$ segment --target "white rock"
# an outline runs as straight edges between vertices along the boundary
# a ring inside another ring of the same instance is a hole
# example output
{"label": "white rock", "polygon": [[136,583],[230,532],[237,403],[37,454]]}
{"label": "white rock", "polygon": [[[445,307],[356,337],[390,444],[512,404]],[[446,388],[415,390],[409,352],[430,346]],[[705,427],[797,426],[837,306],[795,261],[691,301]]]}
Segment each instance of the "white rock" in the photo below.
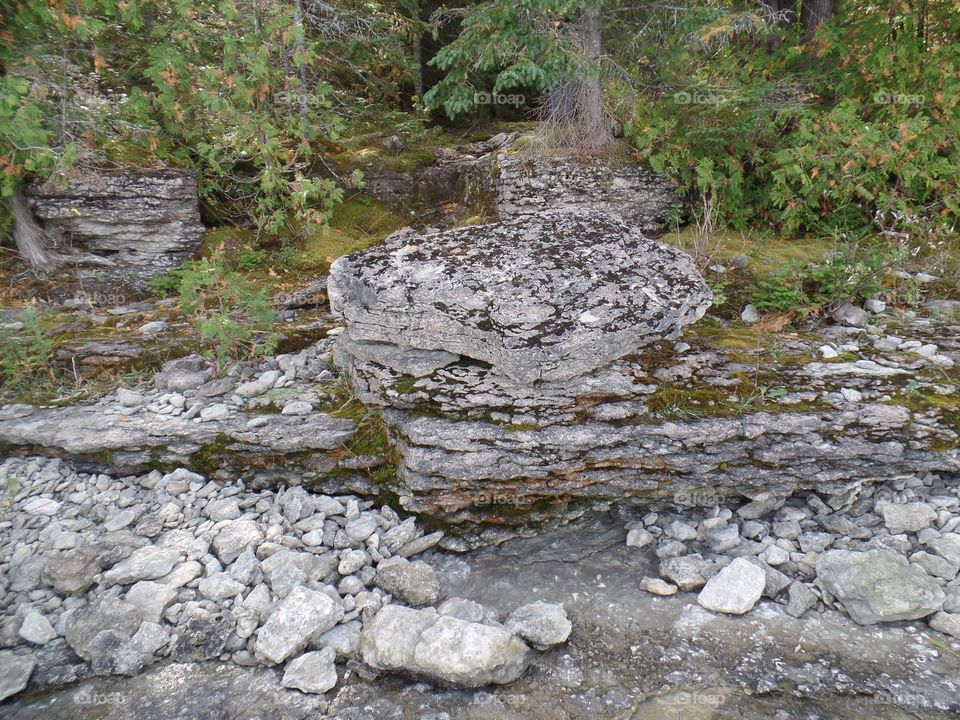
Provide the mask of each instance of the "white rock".
{"label": "white rock", "polygon": [[281,682],[282,686],[299,690],[306,693],[321,694],[335,687],[338,678],[335,665],[336,651],[332,648],[325,648],[319,651],[306,653],[288,663]]}
{"label": "white rock", "polygon": [[56,514],[60,507],[60,503],[49,498],[38,497],[27,500],[22,506],[22,510],[28,514],[42,516],[52,516]]}
{"label": "white rock", "polygon": [[234,597],[242,593],[246,588],[242,583],[238,582],[226,573],[220,572],[201,579],[198,586],[199,593],[205,598],[216,601],[220,601]]}
{"label": "white rock", "polygon": [[152,580],[168,574],[180,557],[180,553],[175,549],[149,545],[134,551],[127,559],[122,561],[102,575],[104,584],[126,584],[133,583],[143,580]]}
{"label": "white rock", "polygon": [[914,533],[931,526],[936,522],[937,516],[936,510],[930,505],[920,502],[911,503],[883,503],[877,508],[882,516],[886,527],[892,535],[904,533]]}
{"label": "white rock", "polygon": [[0,695],[1,701],[19,692],[25,688],[36,665],[36,657],[31,653],[23,654],[5,650],[0,652]]}
{"label": "white rock", "polygon": [[645,547],[653,542],[655,538],[651,533],[642,528],[634,528],[627,533],[626,544],[629,547],[641,548]]}
{"label": "white rock", "polygon": [[37,645],[43,645],[57,637],[57,634],[47,618],[36,610],[30,610],[24,617],[18,633],[20,637],[27,641]]}
{"label": "white rock", "polygon": [[227,405],[223,403],[217,403],[203,408],[200,412],[200,418],[204,421],[215,421],[224,419],[231,413]]}
{"label": "white rock", "polygon": [[309,414],[313,411],[313,407],[309,402],[303,401],[292,401],[285,405],[281,412],[282,415],[293,416],[300,416]]}
{"label": "white rock", "polygon": [[766,584],[766,579],[764,571],[744,558],[737,558],[708,581],[698,596],[698,603],[705,608],[717,612],[740,615],[750,611],[762,595]]}
{"label": "white rock", "polygon": [[538,649],[546,650],[567,640],[572,629],[572,625],[562,605],[542,602],[534,602],[515,609],[506,620],[505,625],[511,630]]}
{"label": "white rock", "polygon": [[352,550],[342,557],[338,567],[338,571],[341,576],[348,576],[360,570],[362,567],[370,562],[370,558],[366,552],[362,550]]}
{"label": "white rock", "polygon": [[173,601],[177,594],[177,589],[169,585],[158,582],[148,581],[141,581],[134,584],[127,593],[125,600],[138,608],[144,620],[155,623],[160,623],[166,609]]}
{"label": "white rock", "polygon": [[951,636],[956,639],[960,639],[960,614],[953,614],[945,612],[938,612],[927,621],[931,628],[938,631]]}
{"label": "white rock", "polygon": [[279,602],[267,621],[258,632],[255,647],[256,658],[268,665],[279,664],[302,650],[315,637],[335,626],[343,618],[344,612],[342,605],[323,592],[311,590],[303,586],[295,588]]}
{"label": "white rock", "polygon": [[117,399],[122,406],[130,408],[142,406],[143,402],[143,397],[141,393],[124,388],[117,389]]}
{"label": "white rock", "polygon": [[854,403],[860,402],[863,398],[862,393],[855,389],[849,388],[841,388],[840,393],[847,402]]}
{"label": "white rock", "polygon": [[168,327],[166,322],[159,320],[146,323],[138,328],[138,333],[145,335],[150,335],[159,333],[165,331]]}
{"label": "white rock", "polygon": [[258,523],[252,520],[234,520],[225,525],[214,539],[212,544],[214,552],[224,565],[230,565],[248,546],[256,549],[264,541],[264,532]]}

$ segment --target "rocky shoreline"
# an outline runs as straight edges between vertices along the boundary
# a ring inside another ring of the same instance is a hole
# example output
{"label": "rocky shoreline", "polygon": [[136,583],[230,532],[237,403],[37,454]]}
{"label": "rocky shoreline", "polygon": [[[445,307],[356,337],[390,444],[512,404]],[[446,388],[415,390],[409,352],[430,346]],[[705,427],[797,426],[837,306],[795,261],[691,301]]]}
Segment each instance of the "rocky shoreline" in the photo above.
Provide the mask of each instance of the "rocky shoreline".
{"label": "rocky shoreline", "polygon": [[516,680],[530,662],[530,645],[543,650],[565,641],[572,627],[559,605],[529,604],[502,618],[495,611],[461,598],[441,596],[440,578],[432,566],[413,558],[437,545],[443,533],[424,534],[412,518],[402,522],[391,508],[353,497],[310,494],[300,485],[278,491],[249,492],[242,483],[224,486],[184,469],[125,478],[80,474],[55,458],[7,459],[0,473],[21,489],[1,519],[0,567],[3,571],[0,638],[3,672],[2,699],[25,689],[48,690],[99,675],[135,675],[162,658],[175,662],[230,661],[242,667],[284,665],[283,686],[321,695],[337,684],[336,661],[363,661],[372,668],[469,687]]}
{"label": "rocky shoreline", "polygon": [[[705,710],[751,718],[798,718],[818,707],[828,717],[947,717],[960,710],[960,647],[953,622],[959,611],[958,559],[947,559],[960,518],[955,478],[907,478],[866,487],[848,507],[829,512],[815,493],[694,509],[670,501],[638,511],[595,512],[563,528],[463,555],[438,552],[436,534],[423,535],[414,522],[355,498],[312,495],[295,488],[274,494],[208,482],[183,471],[128,479],[77,475],[61,460],[8,460],[2,468],[32,486],[3,517],[5,542],[0,551],[5,582],[2,634],[6,691],[19,671],[25,688],[0,706],[0,713],[10,718],[176,718],[192,697],[197,718],[293,717],[366,718],[440,717],[599,718],[651,717]],[[884,559],[884,576],[904,572],[894,589],[824,564],[838,553]],[[936,609],[916,602],[908,613],[884,603],[912,603],[911,583],[934,589]],[[460,656],[465,636],[491,650],[482,669]],[[726,606],[713,605],[708,589],[732,573],[735,588],[719,594]],[[263,531],[257,550],[241,545]],[[329,575],[304,581],[321,564]],[[333,546],[315,544],[330,529]],[[866,606],[880,612],[879,619],[860,615]],[[844,520],[863,528],[853,539]],[[319,515],[325,515],[320,533],[310,529]],[[299,646],[312,627],[319,633]]]}

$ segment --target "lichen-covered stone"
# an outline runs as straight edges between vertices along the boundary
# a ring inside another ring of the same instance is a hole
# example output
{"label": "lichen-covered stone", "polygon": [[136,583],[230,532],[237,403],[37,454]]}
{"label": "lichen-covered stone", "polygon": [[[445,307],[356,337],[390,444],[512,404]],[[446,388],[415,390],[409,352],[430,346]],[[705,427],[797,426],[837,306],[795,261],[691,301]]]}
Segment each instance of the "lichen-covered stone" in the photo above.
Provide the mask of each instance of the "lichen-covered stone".
{"label": "lichen-covered stone", "polygon": [[521,383],[572,379],[600,367],[657,339],[675,337],[683,327],[702,316],[711,303],[711,291],[684,252],[647,239],[621,220],[603,213],[593,212],[546,212],[506,222],[455,229],[421,236],[408,231],[389,238],[385,244],[340,258],[331,267],[329,294],[333,312],[347,323],[352,340],[450,353],[489,363],[509,378]]}
{"label": "lichen-covered stone", "polygon": [[588,207],[617,215],[642,232],[656,234],[664,232],[669,217],[679,206],[676,186],[666,177],[636,164],[614,164],[600,160],[586,161],[568,157],[531,157],[522,152],[500,153],[494,163],[494,206],[502,219],[541,212],[547,209],[580,209]]}

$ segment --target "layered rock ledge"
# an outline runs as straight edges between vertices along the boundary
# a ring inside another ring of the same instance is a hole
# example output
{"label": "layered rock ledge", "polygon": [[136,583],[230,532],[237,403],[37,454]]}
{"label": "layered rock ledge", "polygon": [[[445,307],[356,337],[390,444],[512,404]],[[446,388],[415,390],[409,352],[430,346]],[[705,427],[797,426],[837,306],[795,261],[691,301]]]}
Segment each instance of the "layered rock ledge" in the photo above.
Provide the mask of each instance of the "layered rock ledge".
{"label": "layered rock ledge", "polygon": [[98,275],[131,282],[146,280],[178,266],[197,251],[204,232],[200,219],[196,176],[191,172],[176,170],[159,170],[108,174],[89,173],[71,178],[61,186],[53,181],[28,186],[26,193],[31,208],[51,241],[80,249],[103,260],[95,267]]}
{"label": "layered rock ledge", "polygon": [[[535,266],[546,253],[530,252],[536,258],[510,275],[513,284],[500,285],[492,262],[474,271],[472,251],[484,260],[482,237],[502,237],[499,230],[554,221],[533,219],[421,237],[411,233],[393,238],[391,246],[350,256],[335,267],[330,281],[335,312],[347,323],[334,348],[334,360],[364,403],[380,406],[399,459],[395,490],[407,509],[465,523],[512,525],[556,520],[591,504],[660,498],[755,494],[767,490],[783,496],[808,488],[840,497],[862,484],[901,475],[960,471],[958,383],[953,365],[960,356],[955,321],[883,317],[868,329],[843,327],[765,338],[719,325],[688,328],[683,342],[673,344],[669,324],[651,320],[652,305],[629,305],[639,294],[633,279],[611,292],[634,268],[622,265],[605,276],[612,285],[581,294],[562,281],[550,286]],[[675,329],[697,317],[707,296],[678,264],[658,265],[663,256],[645,255],[643,271],[663,279],[675,293]],[[601,320],[594,335],[577,322],[584,312],[594,316],[592,298],[625,297],[629,310],[617,317],[610,334]],[[545,335],[526,320],[552,288],[559,288],[553,307],[563,307]],[[495,328],[505,345],[494,349],[483,334]],[[594,224],[615,227],[619,221],[586,214]],[[533,352],[513,338],[536,340]],[[593,249],[597,269],[603,253]],[[595,277],[588,265],[582,276]]]}

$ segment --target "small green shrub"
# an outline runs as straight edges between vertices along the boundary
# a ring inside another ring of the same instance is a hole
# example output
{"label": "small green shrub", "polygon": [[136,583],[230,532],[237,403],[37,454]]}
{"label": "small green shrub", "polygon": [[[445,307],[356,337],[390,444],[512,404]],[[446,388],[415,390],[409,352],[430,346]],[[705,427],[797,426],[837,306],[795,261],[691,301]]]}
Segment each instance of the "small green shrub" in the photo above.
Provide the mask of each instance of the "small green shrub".
{"label": "small green shrub", "polygon": [[263,248],[245,247],[237,254],[236,261],[236,265],[237,269],[245,271],[254,270],[262,266],[267,258],[268,252]]}
{"label": "small green shrub", "polygon": [[268,291],[256,288],[236,271],[230,269],[218,258],[187,262],[177,273],[180,307],[194,318],[194,323],[202,341],[212,341],[215,356],[221,364],[232,358],[261,356],[271,353],[275,347],[275,340],[260,340],[257,336],[267,330],[276,315]]}
{"label": "small green shrub", "polygon": [[0,368],[2,368],[2,385],[4,389],[16,392],[48,372],[50,355],[53,347],[52,341],[44,334],[38,313],[30,307],[21,318],[23,325],[21,329],[0,328]]}
{"label": "small green shrub", "polygon": [[772,278],[760,280],[757,284],[753,297],[752,302],[757,309],[761,311],[769,310],[779,312],[786,312],[803,307],[808,304],[808,299],[803,290],[802,283],[794,273],[783,272],[775,274]]}
{"label": "small green shrub", "polygon": [[886,295],[901,302],[912,297],[912,305],[919,301],[919,294],[904,291],[905,284],[910,284],[893,276],[891,270],[903,263],[902,250],[879,241],[868,243],[841,243],[832,255],[819,263],[795,263],[769,277],[760,279],[754,288],[752,302],[760,310],[784,312],[822,307],[833,307],[845,302],[858,303],[878,295]]}
{"label": "small green shrub", "polygon": [[273,259],[276,265],[283,268],[288,268],[292,266],[297,256],[297,249],[289,240],[284,239],[279,248],[273,253]]}
{"label": "small green shrub", "polygon": [[185,270],[182,268],[174,268],[162,274],[147,281],[147,285],[156,294],[163,297],[174,295],[179,293],[180,286]]}

